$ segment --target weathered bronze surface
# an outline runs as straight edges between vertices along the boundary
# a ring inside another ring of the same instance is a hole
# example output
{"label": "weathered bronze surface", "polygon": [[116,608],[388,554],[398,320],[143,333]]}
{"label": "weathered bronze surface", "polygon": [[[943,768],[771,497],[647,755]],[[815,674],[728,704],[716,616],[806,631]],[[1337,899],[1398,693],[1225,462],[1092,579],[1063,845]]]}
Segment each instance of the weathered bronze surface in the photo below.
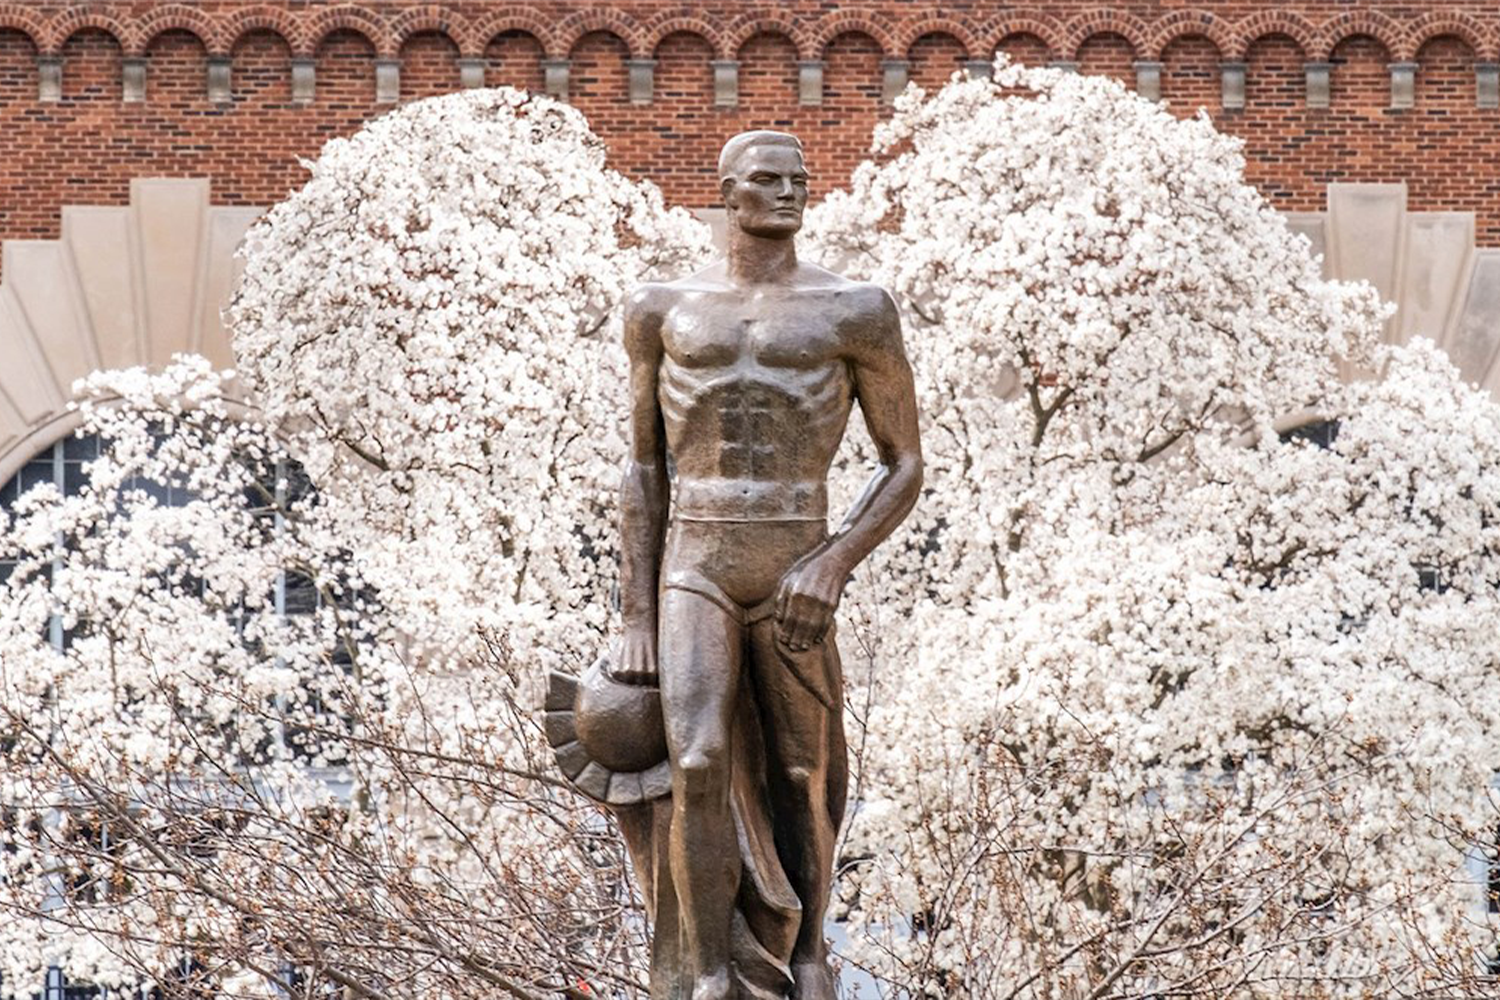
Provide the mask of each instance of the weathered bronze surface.
{"label": "weathered bronze surface", "polygon": [[[834,636],[834,614],[852,569],[910,512],[923,474],[914,393],[895,305],[887,292],[797,260],[794,243],[808,195],[801,144],[787,133],[749,132],[727,142],[719,163],[729,222],[728,258],[680,281],[642,286],[629,300],[625,334],[630,360],[632,444],[621,495],[623,641],[579,682],[557,675],[548,699],[549,731],[565,774],[583,791],[613,808],[626,835],[653,921],[652,996],[658,1000],[834,1000],[835,986],[823,933],[837,835],[846,802],[847,764],[842,719],[842,674]],[[840,528],[827,532],[826,477],[857,401],[881,463]]]}

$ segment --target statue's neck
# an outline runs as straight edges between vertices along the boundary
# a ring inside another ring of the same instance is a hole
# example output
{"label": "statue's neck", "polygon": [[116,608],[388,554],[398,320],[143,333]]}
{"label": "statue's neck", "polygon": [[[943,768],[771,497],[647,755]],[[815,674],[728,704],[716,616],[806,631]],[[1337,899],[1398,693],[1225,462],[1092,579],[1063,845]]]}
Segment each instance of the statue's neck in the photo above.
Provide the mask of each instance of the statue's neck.
{"label": "statue's neck", "polygon": [[727,264],[728,275],[735,284],[744,285],[780,283],[790,278],[798,265],[793,237],[770,238],[753,235],[737,227],[730,219]]}

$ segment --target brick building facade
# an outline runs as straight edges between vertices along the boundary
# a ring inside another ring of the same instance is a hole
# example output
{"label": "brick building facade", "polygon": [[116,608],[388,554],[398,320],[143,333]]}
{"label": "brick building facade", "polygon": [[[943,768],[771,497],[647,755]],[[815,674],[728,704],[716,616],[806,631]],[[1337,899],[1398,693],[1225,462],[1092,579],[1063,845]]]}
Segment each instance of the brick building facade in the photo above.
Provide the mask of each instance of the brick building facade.
{"label": "brick building facade", "polygon": [[509,84],[567,94],[609,142],[617,167],[658,180],[672,199],[698,208],[714,202],[713,156],[723,137],[746,126],[772,124],[799,131],[810,140],[811,165],[821,185],[839,184],[859,159],[893,89],[907,78],[930,86],[999,49],[1025,61],[1071,63],[1084,72],[1111,74],[1162,96],[1182,115],[1205,106],[1221,129],[1246,138],[1251,178],[1284,210],[1320,210],[1330,181],[1405,181],[1412,209],[1474,211],[1481,245],[1500,246],[1500,4],[1475,0],[1260,0],[1053,1],[1022,5],[967,1],[854,0],[838,3],[713,0],[690,8],[656,0],[506,3],[453,0],[439,3],[204,0],[194,3],[0,3],[0,239],[57,237],[64,204],[124,204],[134,176],[208,177],[216,204],[266,205],[301,181],[297,161],[395,102],[476,84]]}
{"label": "brick building facade", "polygon": [[[1055,63],[1121,78],[1185,116],[1205,107],[1220,129],[1245,138],[1249,177],[1325,254],[1330,275],[1366,279],[1402,307],[1389,336],[1434,335],[1469,377],[1500,397],[1500,248],[1500,220],[1500,0],[1043,0],[1023,5],[976,0],[707,0],[691,7],[664,0],[445,0],[110,2],[0,1],[0,505],[19,492],[23,468],[62,470],[77,414],[68,409],[72,380],[98,368],[162,363],[178,350],[233,364],[218,310],[234,281],[230,252],[255,215],[303,181],[302,158],[396,103],[470,86],[509,84],[564,96],[585,112],[621,170],[657,181],[673,202],[706,209],[718,200],[714,161],[724,138],[749,126],[790,128],[807,140],[815,193],[843,183],[906,80],[936,87],[957,71],[980,72],[998,49],[1025,63]],[[45,997],[95,995],[70,989],[53,969]]]}
{"label": "brick building facade", "polygon": [[936,87],[957,71],[985,73],[994,52],[1119,77],[1184,116],[1206,107],[1220,129],[1245,138],[1249,176],[1324,255],[1330,277],[1366,279],[1401,309],[1390,336],[1432,335],[1468,377],[1500,394],[1500,5],[1493,0],[1113,0],[1052,0],[1022,6],[988,0],[706,1],[692,8],[665,1],[451,0],[108,2],[0,1],[0,484],[77,423],[68,406],[73,380],[97,368],[162,363],[178,350],[233,364],[219,312],[234,282],[233,248],[254,217],[304,180],[299,160],[397,103],[464,87],[509,84],[561,95],[586,112],[619,169],[658,181],[671,201],[704,210],[717,202],[714,160],[724,138],[747,127],[786,127],[807,140],[814,195],[843,183],[867,149],[872,129],[908,81]]}

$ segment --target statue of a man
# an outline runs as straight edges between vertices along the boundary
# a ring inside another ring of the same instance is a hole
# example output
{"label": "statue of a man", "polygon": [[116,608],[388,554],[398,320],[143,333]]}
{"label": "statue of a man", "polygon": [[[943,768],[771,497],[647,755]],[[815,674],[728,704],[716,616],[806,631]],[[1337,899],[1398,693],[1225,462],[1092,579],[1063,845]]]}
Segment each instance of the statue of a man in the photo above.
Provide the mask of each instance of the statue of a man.
{"label": "statue of a man", "polygon": [[[670,777],[664,764],[643,778],[582,777],[594,796],[617,808],[653,918],[652,995],[659,1000],[835,1000],[823,928],[847,786],[841,670],[834,640],[834,613],[852,571],[908,514],[919,494],[922,472],[914,391],[895,306],[888,292],[798,260],[794,243],[809,193],[800,141],[790,134],[755,130],[734,137],[724,146],[718,166],[728,218],[728,258],[682,280],[640,287],[629,300],[624,332],[630,361],[631,443],[621,502],[623,641],[607,671],[613,684],[658,685]],[[827,531],[826,478],[857,400],[881,463],[839,529]],[[575,735],[571,720],[556,743]],[[552,707],[567,708],[568,687]]]}

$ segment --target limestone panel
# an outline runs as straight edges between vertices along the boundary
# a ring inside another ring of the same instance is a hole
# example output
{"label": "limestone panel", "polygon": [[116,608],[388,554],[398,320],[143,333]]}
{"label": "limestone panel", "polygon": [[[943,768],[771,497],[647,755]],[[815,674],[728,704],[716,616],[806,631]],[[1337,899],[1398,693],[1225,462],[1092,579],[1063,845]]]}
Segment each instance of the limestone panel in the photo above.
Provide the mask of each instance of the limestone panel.
{"label": "limestone panel", "polygon": [[1328,237],[1330,274],[1342,280],[1363,280],[1371,283],[1387,302],[1396,297],[1407,196],[1406,184],[1333,183],[1328,187]]}
{"label": "limestone panel", "polygon": [[1310,252],[1322,261],[1322,273],[1325,278],[1330,277],[1328,254],[1325,212],[1289,212],[1284,215],[1291,231],[1307,237],[1310,244]]}
{"label": "limestone panel", "polygon": [[710,227],[712,242],[716,250],[722,253],[727,252],[727,217],[726,210],[721,207],[691,209],[692,213],[697,219]]}
{"label": "limestone panel", "polygon": [[63,393],[67,395],[74,380],[85,376],[99,368],[98,356],[69,256],[61,241],[24,240],[11,243],[5,258],[6,280],[25,316],[41,356],[54,384]]}
{"label": "limestone panel", "polygon": [[21,241],[8,241],[5,248],[6,281],[0,287],[0,358],[5,362],[0,368],[0,386],[20,420],[29,425],[45,419],[63,408],[65,402],[40,349],[26,315],[15,294],[12,264],[16,247]]}
{"label": "limestone panel", "polygon": [[1457,320],[1449,353],[1465,380],[1477,383],[1494,394],[1500,395],[1500,365],[1495,364],[1500,350],[1500,250],[1486,249],[1475,252],[1468,290]]}
{"label": "limestone panel", "polygon": [[198,304],[195,300],[199,256],[207,214],[209,187],[208,180],[138,179],[131,183],[131,200],[144,298],[144,316],[148,339],[147,361],[153,365],[166,365],[173,353],[193,351]]}
{"label": "limestone panel", "polygon": [[1474,213],[1412,213],[1408,215],[1401,277],[1398,288],[1399,311],[1395,319],[1399,342],[1404,342],[1415,336],[1425,336],[1442,344],[1449,326],[1450,315],[1469,273],[1475,233]]}
{"label": "limestone panel", "polygon": [[196,349],[221,369],[235,365],[228,331],[223,321],[222,312],[228,305],[243,269],[242,262],[235,258],[235,252],[247,229],[262,213],[262,209],[250,207],[217,207],[210,210],[208,243],[203,265],[203,296]]}
{"label": "limestone panel", "polygon": [[138,322],[132,262],[129,209],[116,207],[70,206],[63,209],[63,237],[79,280],[79,288],[94,338],[100,368],[129,368],[144,362],[143,326]]}
{"label": "limestone panel", "polygon": [[[0,464],[4,464],[5,458],[25,431],[26,422],[6,395],[3,387],[0,387]],[[0,483],[7,482],[11,476],[0,470]]]}

